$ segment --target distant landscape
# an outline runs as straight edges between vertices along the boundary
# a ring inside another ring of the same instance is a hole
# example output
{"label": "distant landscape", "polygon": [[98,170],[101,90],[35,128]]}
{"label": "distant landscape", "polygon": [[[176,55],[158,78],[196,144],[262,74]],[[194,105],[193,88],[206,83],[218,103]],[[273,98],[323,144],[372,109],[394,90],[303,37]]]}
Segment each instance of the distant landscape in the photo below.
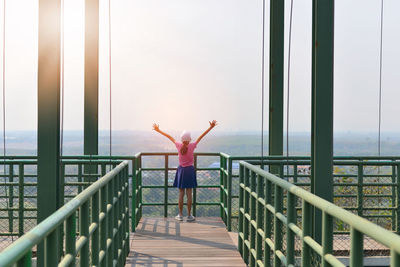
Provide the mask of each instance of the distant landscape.
{"label": "distant landscape", "polygon": [[[231,155],[260,155],[261,151],[261,142],[260,133],[254,132],[212,132],[202,140],[197,149],[198,152],[224,152]],[[174,151],[175,147],[165,138],[152,132],[116,131],[112,133],[112,155],[133,155],[138,152],[143,151],[149,152],[160,151]],[[334,155],[378,155],[378,137],[377,133],[336,133],[334,140]],[[37,151],[37,136],[35,131],[20,131],[18,132],[7,132],[6,144],[7,155],[36,155]],[[64,131],[63,155],[79,155],[83,154],[83,131]],[[309,133],[291,133],[289,139],[289,155],[310,155],[310,137]],[[381,140],[381,155],[393,156],[400,155],[400,133],[383,133]],[[109,131],[101,131],[99,139],[99,154],[104,155],[109,155]],[[268,136],[264,134],[264,154],[268,149]],[[197,137],[200,133],[193,133],[193,138]],[[172,136],[179,137],[179,133],[175,132]],[[284,148],[286,154],[286,136]]]}

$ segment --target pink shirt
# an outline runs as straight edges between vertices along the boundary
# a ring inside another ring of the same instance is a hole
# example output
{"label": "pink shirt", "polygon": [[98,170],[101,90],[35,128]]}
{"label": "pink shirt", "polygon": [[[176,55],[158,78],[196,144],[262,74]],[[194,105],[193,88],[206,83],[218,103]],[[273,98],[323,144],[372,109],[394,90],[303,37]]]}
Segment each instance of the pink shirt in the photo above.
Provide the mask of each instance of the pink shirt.
{"label": "pink shirt", "polygon": [[197,146],[197,142],[191,143],[188,146],[188,150],[186,154],[184,155],[182,155],[180,151],[183,145],[182,143],[176,141],[175,144],[178,151],[179,159],[179,165],[183,167],[192,166],[193,166],[194,162],[194,154],[193,156],[194,151]]}

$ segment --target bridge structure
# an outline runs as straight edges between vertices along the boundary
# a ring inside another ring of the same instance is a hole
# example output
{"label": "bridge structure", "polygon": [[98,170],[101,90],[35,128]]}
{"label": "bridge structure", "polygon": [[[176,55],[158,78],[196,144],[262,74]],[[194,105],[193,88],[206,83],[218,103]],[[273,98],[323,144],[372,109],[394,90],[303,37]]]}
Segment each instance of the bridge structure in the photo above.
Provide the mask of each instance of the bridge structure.
{"label": "bridge structure", "polygon": [[[264,156],[263,133],[261,137],[261,152],[259,156],[233,156],[222,153],[196,153],[195,164],[199,185],[193,192],[193,214],[199,219],[193,224],[179,224],[167,218],[176,213],[176,190],[172,188],[171,180],[177,165],[176,153],[141,153],[130,156],[98,156],[99,0],[85,0],[85,63],[84,156],[66,156],[61,153],[63,128],[61,122],[62,71],[62,28],[61,17],[63,9],[62,0],[39,0],[38,120],[38,156],[2,156],[3,170],[0,197],[7,205],[1,208],[0,222],[3,227],[1,234],[3,248],[0,254],[0,266],[122,266],[126,265],[219,266],[365,266],[372,257],[383,256],[390,266],[400,266],[400,157],[333,157],[333,122],[334,0],[312,0],[312,78],[311,155],[302,157],[284,156],[283,146],[284,126],[284,0],[270,0],[269,57],[269,133],[268,156]],[[262,119],[264,115],[264,49],[263,45],[262,70]],[[265,1],[263,1],[263,44],[265,40]]]}

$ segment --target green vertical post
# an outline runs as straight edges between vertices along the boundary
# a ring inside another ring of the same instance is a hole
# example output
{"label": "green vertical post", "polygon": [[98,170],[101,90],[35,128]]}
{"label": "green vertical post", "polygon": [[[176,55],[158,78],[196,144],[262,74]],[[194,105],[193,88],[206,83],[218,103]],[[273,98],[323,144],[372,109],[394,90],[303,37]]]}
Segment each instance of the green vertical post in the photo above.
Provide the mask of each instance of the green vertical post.
{"label": "green vertical post", "polygon": [[233,163],[231,158],[228,158],[228,164],[227,186],[227,193],[228,191],[227,198],[227,230],[230,231],[232,230],[232,187],[232,165]]}
{"label": "green vertical post", "polygon": [[322,230],[322,258],[321,256],[322,262],[322,267],[331,267],[331,266],[326,260],[324,256],[328,254],[332,254],[333,252],[333,220],[332,216],[331,216],[325,212],[323,214],[322,225],[323,223]]}
{"label": "green vertical post", "polygon": [[362,163],[359,163],[358,166],[358,175],[357,194],[357,212],[358,216],[362,217],[363,213],[363,182],[364,178],[363,177],[363,167]]}
{"label": "green vertical post", "polygon": [[[60,60],[61,0],[39,0],[38,48],[38,153],[38,165],[37,169],[38,179],[37,200],[38,212],[38,224],[59,208],[61,201],[60,197],[60,183],[59,169],[60,143]],[[38,245],[38,266],[44,266],[44,243]],[[58,241],[52,244],[55,255],[58,251]],[[51,236],[52,241],[57,239],[55,232]]]}
{"label": "green vertical post", "polygon": [[19,261],[18,260],[17,267],[31,267],[32,265],[32,251],[28,251]]}
{"label": "green vertical post", "polygon": [[[283,233],[282,221],[276,216],[274,216],[274,245],[275,251],[278,250],[282,250],[282,239]],[[280,185],[275,185],[274,192],[274,203],[275,213],[283,213],[283,195],[282,188],[278,186]],[[274,254],[274,267],[278,267],[282,266],[282,262],[281,261],[277,254]]]}
{"label": "green vertical post", "polygon": [[350,266],[355,267],[362,267],[363,265],[363,234],[357,230],[352,227],[351,228],[350,232],[351,240],[350,261]]}
{"label": "green vertical post", "polygon": [[[98,58],[99,36],[99,0],[85,0],[85,55],[84,62],[85,60],[84,75],[84,155],[98,155]],[[97,170],[92,166],[85,166],[85,173],[93,174]],[[95,179],[94,177],[85,178],[85,181],[89,181]]]}
{"label": "green vertical post", "polygon": [[256,260],[252,252],[255,248],[256,244],[256,229],[253,224],[253,220],[255,223],[256,219],[256,199],[253,194],[254,193],[256,192],[256,174],[254,171],[250,171],[250,191],[251,193],[249,194],[250,200],[250,252],[249,254],[250,256],[250,261],[249,266],[254,267],[252,266],[256,266]]}
{"label": "green vertical post", "polygon": [[294,233],[290,228],[290,224],[296,225],[296,206],[295,195],[289,192],[287,192],[287,215],[286,236],[286,245],[287,265],[288,265],[292,264],[294,267],[295,263],[295,237]]}
{"label": "green vertical post", "polygon": [[283,99],[284,91],[284,0],[270,0],[270,47],[269,86],[269,155],[283,155],[283,117],[284,103]]}
{"label": "green vertical post", "polygon": [[223,197],[223,166],[223,157],[224,156],[220,155],[220,189],[220,216],[224,222],[224,214]]}
{"label": "green vertical post", "polygon": [[[392,195],[391,199],[392,203],[392,207],[396,207],[397,206],[396,203],[396,166],[394,165],[392,165],[392,186]],[[394,208],[392,211],[392,216],[391,221],[392,231],[396,231],[396,212]]]}
{"label": "green vertical post", "polygon": [[90,241],[89,234],[89,201],[87,201],[80,207],[79,212],[80,213],[79,220],[79,235],[87,238],[87,242],[85,243],[81,249],[80,254],[80,267],[89,266],[89,239]]}
{"label": "green vertical post", "polygon": [[[197,210],[197,203],[196,205],[197,199],[197,188],[194,188],[192,191],[193,196],[192,199],[192,214],[193,216],[197,216],[196,212]],[[194,166],[196,175],[197,177],[197,160],[198,158],[196,154],[194,157]]]}
{"label": "green vertical post", "polygon": [[164,217],[167,217],[168,215],[168,164],[168,155],[165,155],[165,159],[164,174]]}
{"label": "green vertical post", "polygon": [[[76,218],[75,214],[71,214],[67,219],[65,226],[66,230],[65,233],[66,237],[65,246],[66,254],[68,254],[75,255],[76,251],[75,243],[76,241]],[[75,267],[75,261],[74,259],[70,265],[71,267]]]}
{"label": "green vertical post", "polygon": [[[334,0],[320,0],[318,1],[313,1],[313,16],[312,20],[314,32],[313,33],[315,40],[313,44],[313,68],[312,101],[314,110],[313,111],[313,159],[312,166],[314,181],[312,181],[313,185],[313,193],[331,202],[333,201],[333,110],[334,54]],[[322,215],[320,211],[315,209],[314,212],[313,234],[316,241],[321,243],[321,219]]]}
{"label": "green vertical post", "polygon": [[400,164],[397,164],[397,183],[396,206],[396,228],[397,234],[400,234]]}
{"label": "green vertical post", "polygon": [[263,193],[263,178],[261,175],[257,175],[257,186],[256,213],[256,223],[257,227],[256,232],[256,262],[263,259],[262,258],[262,247],[263,237],[258,231],[258,229],[262,229],[264,233],[263,222],[263,206],[260,201],[257,200],[260,198],[264,198]]}
{"label": "green vertical post", "polygon": [[53,230],[46,238],[44,244],[45,242],[45,250],[44,254],[45,256],[45,264],[42,266],[57,266],[58,264],[58,258],[57,253],[58,255],[57,234],[57,230]]}
{"label": "green vertical post", "polygon": [[108,202],[107,197],[107,188],[103,186],[100,190],[100,211],[103,217],[103,219],[100,223],[100,230],[99,228],[100,236],[100,250],[103,256],[103,259],[100,264],[101,267],[106,267],[108,262],[107,257],[107,248],[108,228],[108,217],[109,216],[105,217],[107,213],[107,206]]}
{"label": "green vertical post", "polygon": [[243,220],[244,216],[241,210],[242,209],[244,208],[243,202],[244,194],[244,189],[240,186],[243,184],[244,186],[244,166],[240,164],[239,179],[239,209],[238,228],[238,249],[243,259],[243,247],[244,241],[240,236],[243,232],[243,224],[244,224]]}
{"label": "green vertical post", "polygon": [[311,249],[308,245],[304,240],[304,237],[313,235],[312,234],[312,226],[311,222],[312,220],[311,216],[312,212],[312,206],[303,199],[302,206],[302,230],[303,232],[302,243],[301,258],[302,262],[301,266],[311,266]]}
{"label": "green vertical post", "polygon": [[18,180],[19,184],[19,207],[19,236],[22,236],[24,233],[24,164],[20,163],[19,166],[19,173],[18,171],[19,176]]}
{"label": "green vertical post", "polygon": [[100,242],[99,237],[99,192],[96,192],[93,196],[91,202],[91,213],[92,223],[98,224],[96,229],[93,233],[92,235],[91,250],[91,264],[97,266],[99,265],[99,251],[100,247],[99,242]]}
{"label": "green vertical post", "polygon": [[132,196],[131,201],[131,231],[134,232],[135,232],[136,226],[136,208],[137,204],[136,200],[137,178],[137,168],[136,166],[137,162],[137,158],[135,157],[136,158],[132,160],[132,173],[131,192]]}
{"label": "green vertical post", "polygon": [[[272,238],[272,222],[273,224],[272,216],[271,212],[266,208],[267,204],[272,205],[272,182],[268,180],[265,181],[264,189],[265,193],[264,194],[265,198],[264,215],[264,234],[265,238]],[[264,246],[264,266],[269,267],[271,266],[271,249],[267,243],[265,241]]]}
{"label": "green vertical post", "polygon": [[243,233],[244,239],[243,246],[244,244],[243,255],[244,263],[249,264],[249,249],[251,249],[247,246],[246,241],[248,240],[249,234],[249,227],[250,223],[249,220],[246,215],[247,215],[251,212],[249,210],[251,194],[246,190],[249,188],[250,182],[249,178],[250,174],[249,169],[245,168],[244,173],[244,187],[245,185],[244,194],[244,204],[243,202],[244,208],[244,217],[243,215],[244,223],[244,228]]}
{"label": "green vertical post", "polygon": [[400,267],[400,254],[398,253],[393,249],[391,251],[391,259],[390,266],[393,267]]}
{"label": "green vertical post", "polygon": [[9,175],[8,180],[10,183],[8,187],[9,193],[9,200],[8,198],[9,204],[9,213],[8,211],[9,217],[9,232],[13,234],[14,226],[14,214],[13,210],[14,206],[14,184],[13,186],[14,180],[14,166],[15,165],[11,164],[9,166]]}

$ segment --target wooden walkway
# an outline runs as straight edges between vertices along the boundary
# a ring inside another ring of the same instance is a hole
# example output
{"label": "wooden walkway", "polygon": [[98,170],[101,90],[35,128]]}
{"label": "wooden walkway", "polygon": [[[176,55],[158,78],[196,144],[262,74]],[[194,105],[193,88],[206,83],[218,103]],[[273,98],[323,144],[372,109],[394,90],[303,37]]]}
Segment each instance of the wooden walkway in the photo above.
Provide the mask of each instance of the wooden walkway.
{"label": "wooden walkway", "polygon": [[197,266],[224,266],[228,267],[245,266],[236,246],[227,231],[224,224],[220,218],[216,217],[198,217],[195,222],[177,221],[173,218],[142,218],[135,233],[131,235],[131,251],[127,259],[126,266],[178,266],[176,267],[188,266],[192,267]]}

